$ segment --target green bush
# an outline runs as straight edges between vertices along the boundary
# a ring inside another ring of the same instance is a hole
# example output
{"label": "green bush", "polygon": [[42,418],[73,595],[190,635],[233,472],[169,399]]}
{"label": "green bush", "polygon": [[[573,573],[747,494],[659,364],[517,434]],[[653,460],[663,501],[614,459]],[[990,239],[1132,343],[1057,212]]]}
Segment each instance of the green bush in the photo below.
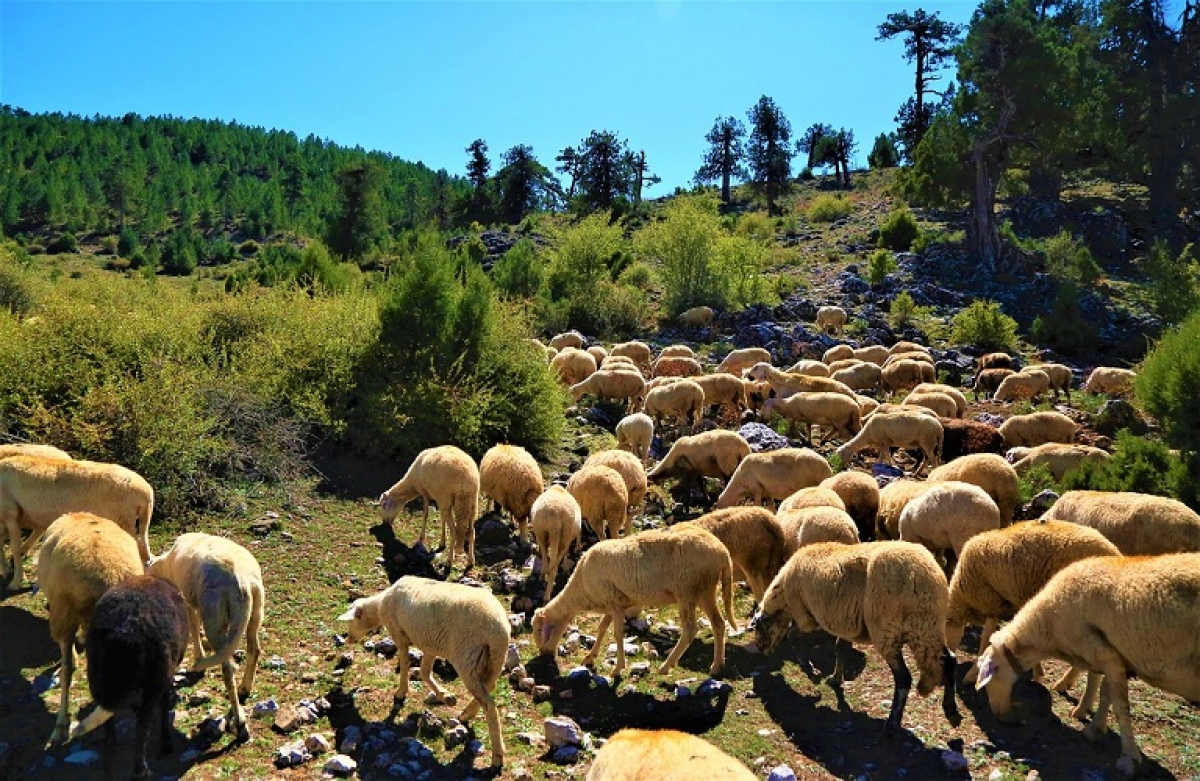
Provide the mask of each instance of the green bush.
{"label": "green bush", "polygon": [[920,229],[912,212],[904,205],[891,212],[880,227],[879,236],[879,246],[885,248],[900,252],[907,252],[920,234]]}
{"label": "green bush", "polygon": [[853,204],[840,195],[821,194],[809,204],[807,211],[808,219],[814,222],[832,222],[849,216],[853,211]]}
{"label": "green bush", "polygon": [[78,252],[78,243],[77,238],[73,232],[66,231],[60,234],[46,245],[45,252],[48,254],[69,254]]}
{"label": "green bush", "polygon": [[715,195],[706,193],[675,198],[664,207],[664,219],[650,225],[638,232],[634,238],[635,248],[642,259],[659,264],[660,278],[664,288],[666,315],[672,317],[693,306],[704,305],[723,308],[730,304],[733,282],[730,276],[730,264],[742,255],[756,260],[757,256],[740,246],[725,249],[722,242],[732,239],[722,229],[718,209],[719,203]]}
{"label": "green bush", "polygon": [[176,230],[167,234],[162,246],[160,262],[164,273],[177,276],[185,276],[191,274],[198,265],[198,257],[194,237],[190,232],[182,230]]}
{"label": "green bush", "polygon": [[748,212],[741,215],[737,221],[735,230],[738,235],[743,236],[762,244],[771,243],[775,237],[775,225],[772,219],[763,212]]}
{"label": "green bush", "polygon": [[1143,269],[1149,279],[1151,305],[1154,312],[1167,326],[1181,322],[1200,308],[1200,263],[1194,255],[1194,245],[1188,243],[1177,258],[1172,258],[1169,247],[1166,242],[1160,239],[1153,244],[1148,256],[1143,262]]}
{"label": "green bush", "polygon": [[988,351],[1010,351],[1016,347],[1017,322],[1002,312],[999,303],[985,300],[976,300],[967,308],[959,311],[954,317],[951,324],[951,340],[957,344],[972,345]]}
{"label": "green bush", "polygon": [[1101,274],[1101,270],[1086,245],[1065,230],[1045,241],[1042,248],[1044,253],[1046,270],[1052,276],[1061,281],[1086,285],[1092,284]]}
{"label": "green bush", "polygon": [[891,302],[889,310],[889,321],[894,328],[901,329],[911,326],[921,327],[926,320],[932,315],[932,308],[917,306],[909,291],[901,291]]}
{"label": "green bush", "polygon": [[545,269],[543,261],[538,257],[534,243],[527,239],[522,239],[509,250],[493,267],[491,271],[492,282],[502,297],[516,299],[528,299],[534,297],[540,289],[545,278]]}
{"label": "green bush", "polygon": [[1038,465],[1028,470],[1019,477],[1018,504],[1023,506],[1027,504],[1039,493],[1046,490],[1060,491],[1059,487],[1054,479],[1052,474],[1045,465]]}
{"label": "green bush", "polygon": [[35,297],[29,274],[17,260],[17,250],[10,244],[0,245],[0,310],[6,310],[17,317],[28,315],[33,309]]}
{"label": "green bush", "polygon": [[1179,450],[1188,478],[1179,490],[1179,497],[1195,509],[1200,509],[1200,406],[1196,402],[1196,389],[1200,387],[1200,351],[1195,346],[1200,343],[1200,311],[1194,313],[1161,340],[1146,358],[1135,384],[1137,398],[1147,412],[1160,420],[1167,443]]}
{"label": "green bush", "polygon": [[886,279],[888,274],[896,270],[898,266],[892,252],[886,249],[880,249],[875,251],[869,256],[867,278],[870,285],[881,285]]}
{"label": "green bush", "polygon": [[1031,326],[1031,334],[1040,344],[1047,344],[1064,353],[1075,353],[1085,351],[1094,345],[1097,331],[1096,326],[1084,316],[1079,305],[1080,289],[1074,282],[1063,282],[1056,293],[1051,313],[1047,316],[1037,316]]}
{"label": "green bush", "polygon": [[1176,497],[1186,478],[1184,464],[1172,454],[1165,443],[1133,435],[1125,429],[1118,433],[1111,459],[1103,462],[1086,461],[1077,469],[1065,475],[1061,485],[1064,490],[1129,491]]}
{"label": "green bush", "polygon": [[631,285],[604,281],[586,293],[581,292],[564,299],[554,301],[544,297],[538,301],[536,309],[539,330],[558,332],[575,329],[587,334],[608,337],[626,336],[641,330],[650,314],[643,289]]}
{"label": "green bush", "polygon": [[657,286],[657,281],[655,273],[651,266],[644,262],[638,261],[631,264],[621,272],[618,282],[646,291],[651,288]]}
{"label": "green bush", "polygon": [[129,226],[124,226],[119,233],[117,251],[121,257],[129,258],[140,247],[140,238],[138,232],[133,228]]}
{"label": "green bush", "polygon": [[248,239],[238,246],[238,252],[239,254],[245,257],[249,257],[255,255],[259,252],[261,247],[259,243],[251,239]]}
{"label": "green bush", "polygon": [[586,294],[603,280],[611,279],[610,267],[614,260],[621,258],[625,245],[621,227],[611,223],[611,215],[605,212],[590,215],[577,223],[557,232],[553,238],[553,245],[549,253],[550,263],[547,281],[551,300],[558,301],[579,293]]}

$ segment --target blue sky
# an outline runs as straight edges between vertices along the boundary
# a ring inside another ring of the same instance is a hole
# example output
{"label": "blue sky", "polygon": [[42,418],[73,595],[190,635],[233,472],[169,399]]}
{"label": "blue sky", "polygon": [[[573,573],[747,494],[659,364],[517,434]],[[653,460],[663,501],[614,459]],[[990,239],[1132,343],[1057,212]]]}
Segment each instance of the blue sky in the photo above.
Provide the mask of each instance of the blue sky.
{"label": "blue sky", "polygon": [[894,129],[895,110],[911,93],[913,77],[899,41],[875,42],[876,27],[891,12],[924,8],[956,23],[969,21],[975,2],[824,2],[792,0],[769,2],[426,2],[78,2],[1,0],[0,5],[0,101],[35,112],[117,115],[129,112],[231,120],[380,150],[463,175],[467,157],[464,148],[476,137],[487,141],[494,164],[511,145],[527,143],[547,166],[562,147],[578,144],[593,129],[612,130],[646,155],[651,170],[664,178],[649,197],[689,184],[705,148],[704,137],[718,115],[744,116],[763,93],[773,97],[798,133],[816,121],[853,130],[859,143],[858,161],[863,164],[875,135]]}

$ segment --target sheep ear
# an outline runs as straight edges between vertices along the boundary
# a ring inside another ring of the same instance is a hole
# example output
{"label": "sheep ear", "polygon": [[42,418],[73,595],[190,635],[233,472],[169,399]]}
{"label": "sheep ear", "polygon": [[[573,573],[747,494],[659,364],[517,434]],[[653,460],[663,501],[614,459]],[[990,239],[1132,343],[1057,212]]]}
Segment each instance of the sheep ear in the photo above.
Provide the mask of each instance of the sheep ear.
{"label": "sheep ear", "polygon": [[336,619],[340,621],[351,621],[360,618],[362,614],[362,605],[356,602],[344,613]]}
{"label": "sheep ear", "polygon": [[981,690],[991,681],[998,667],[990,649],[978,660],[979,670],[975,686],[975,690]]}

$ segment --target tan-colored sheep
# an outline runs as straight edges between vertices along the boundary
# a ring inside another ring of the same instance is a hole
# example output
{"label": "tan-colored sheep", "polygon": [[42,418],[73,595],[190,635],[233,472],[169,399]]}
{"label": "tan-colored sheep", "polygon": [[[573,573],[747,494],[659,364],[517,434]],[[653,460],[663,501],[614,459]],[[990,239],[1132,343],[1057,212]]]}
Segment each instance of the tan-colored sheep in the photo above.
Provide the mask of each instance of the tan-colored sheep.
{"label": "tan-colored sheep", "polygon": [[97,601],[110,588],[129,578],[142,575],[144,567],[138,544],[128,531],[110,520],[84,512],[63,514],[48,525],[38,559],[38,583],[48,603],[50,637],[59,645],[62,656],[60,671],[60,707],[49,742],[56,744],[66,741],[70,726],[70,690],[76,665],[74,647],[79,631],[86,632]]}
{"label": "tan-colored sheep", "polygon": [[698,424],[703,414],[705,402],[704,390],[696,383],[690,380],[683,379],[678,381],[652,389],[646,393],[643,411],[654,419],[656,424],[661,427],[664,419],[676,421],[681,425],[694,427]]}
{"label": "tan-colored sheep", "polygon": [[840,393],[856,400],[857,394],[843,383],[824,377],[785,373],[766,363],[759,363],[747,370],[743,375],[748,379],[756,381],[767,381],[778,396],[784,397],[803,392],[827,392]]}
{"label": "tan-colored sheep", "polygon": [[903,399],[902,406],[912,406],[923,407],[932,411],[939,417],[958,418],[958,406],[954,398],[941,392],[918,392],[914,390]]}
{"label": "tan-colored sheep", "polygon": [[485,497],[492,499],[501,509],[510,513],[518,526],[518,539],[523,545],[527,538],[529,517],[534,502],[544,491],[544,479],[536,460],[522,447],[503,444],[496,444],[485,453],[479,465],[480,493]]}
{"label": "tan-colored sheep", "polygon": [[855,397],[860,409],[861,417],[864,419],[875,412],[879,408],[880,403],[874,399],[866,396],[859,395]]}
{"label": "tan-colored sheep", "polygon": [[493,767],[503,766],[505,752],[498,709],[492,693],[503,669],[510,639],[510,629],[505,608],[487,589],[405,575],[379,594],[356,600],[337,620],[348,621],[347,640],[354,644],[372,630],[382,626],[397,645],[396,672],[399,683],[394,699],[399,703],[407,697],[409,683],[409,647],[414,646],[423,652],[420,667],[420,679],[438,700],[454,704],[455,698],[438,685],[432,674],[434,663],[438,658],[448,660],[473,698],[459,716],[461,722],[468,722],[483,709],[488,727]]}
{"label": "tan-colored sheep", "polygon": [[734,507],[710,512],[691,522],[677,524],[671,529],[678,530],[690,525],[697,526],[715,535],[729,551],[734,567],[734,578],[739,579],[739,573],[749,584],[756,600],[761,600],[767,587],[783,565],[789,552],[783,531],[773,512],[760,507]]}
{"label": "tan-colored sheep", "polygon": [[1050,385],[1049,377],[1043,371],[1027,369],[1005,377],[997,388],[992,399],[998,402],[1021,400],[1039,400],[1048,392]]}
{"label": "tan-colored sheep", "polygon": [[55,447],[47,445],[19,443],[0,444],[0,459],[16,456],[29,456],[43,458],[66,460],[73,460],[71,455]]}
{"label": "tan-colored sheep", "polygon": [[897,415],[922,415],[935,418],[939,417],[936,412],[926,407],[920,406],[899,404],[888,402],[878,404],[870,414],[870,416]]}
{"label": "tan-colored sheep", "polygon": [[813,425],[829,427],[835,435],[844,440],[852,438],[861,428],[861,410],[855,399],[836,393],[817,392],[809,393],[802,392],[783,398],[768,398],[760,411],[760,419],[768,424],[779,416],[788,421],[790,431],[797,424],[802,424],[804,438],[811,441]]}
{"label": "tan-colored sheep", "polygon": [[441,518],[441,547],[445,549],[447,527],[451,528],[451,544],[446,561],[451,567],[458,550],[465,549],[470,567],[474,565],[474,522],[477,514],[480,477],[478,468],[469,455],[455,446],[446,445],[427,449],[420,453],[400,480],[379,497],[381,519],[391,526],[405,504],[418,497],[422,498],[423,516],[421,531],[416,544],[424,545],[431,501],[436,504]]}
{"label": "tan-colored sheep", "polygon": [[1050,442],[1069,444],[1073,442],[1076,434],[1080,427],[1073,419],[1056,411],[1038,411],[1022,415],[1015,415],[1007,419],[1000,425],[999,430],[1008,447],[1033,447]]}
{"label": "tan-colored sheep", "polygon": [[949,396],[955,400],[957,407],[957,414],[952,416],[944,416],[961,418],[966,412],[968,405],[968,401],[964,393],[959,389],[943,383],[921,383],[912,389],[912,393],[935,392]]}
{"label": "tan-colored sheep", "polygon": [[880,498],[876,526],[876,537],[881,540],[899,540],[899,520],[903,511],[908,504],[929,489],[933,483],[905,478],[893,481],[880,489]]}
{"label": "tan-colored sheep", "polygon": [[715,509],[733,507],[749,499],[753,505],[761,505],[765,498],[773,508],[776,502],[787,498],[800,489],[817,485],[833,474],[827,461],[813,450],[806,448],[784,448],[772,451],[752,453],[744,458],[733,473],[728,484],[716,502]]}
{"label": "tan-colored sheep", "polygon": [[920,448],[923,458],[914,471],[919,472],[927,466],[936,467],[939,462],[942,447],[943,429],[937,418],[922,414],[889,414],[882,415],[877,412],[865,421],[860,432],[835,451],[847,463],[860,451],[867,448],[876,449],[887,464],[894,465],[891,448]]}
{"label": "tan-colored sheep", "polygon": [[598,366],[601,365],[608,355],[607,351],[602,345],[592,345],[585,350],[596,359]]}
{"label": "tan-colored sheep", "polygon": [[642,509],[648,486],[647,476],[643,464],[632,454],[622,450],[610,449],[591,454],[585,461],[583,466],[605,466],[614,470],[623,478],[628,494],[628,516],[625,523],[625,532],[629,531],[632,517]]}
{"label": "tan-colored sheep", "polygon": [[857,358],[848,358],[834,361],[827,365],[827,369],[830,376],[834,372],[860,365],[867,362]]}
{"label": "tan-colored sheep", "polygon": [[889,348],[889,356],[905,353],[916,352],[930,353],[929,347],[910,341],[902,341],[896,343]]}
{"label": "tan-colored sheep", "polygon": [[628,491],[624,480],[619,473],[610,467],[596,464],[582,468],[571,476],[566,488],[580,505],[582,517],[586,525],[601,540],[618,537],[626,522],[629,502]]}
{"label": "tan-colored sheep", "polygon": [[626,611],[637,606],[659,606],[677,604],[681,631],[679,641],[658,670],[663,675],[671,670],[697,634],[695,610],[698,605],[710,620],[714,636],[714,651],[710,674],[717,674],[724,664],[725,622],[718,607],[716,595],[720,587],[729,623],[735,630],[737,626],[732,607],[732,562],[727,549],[715,536],[699,527],[676,530],[643,532],[623,539],[600,541],[581,557],[563,591],[534,613],[532,624],[535,642],[542,653],[553,653],[572,619],[581,612],[600,612],[604,615],[597,629],[595,643],[582,662],[591,666],[604,645],[604,638],[610,623],[614,631],[617,651],[614,675],[620,675],[625,668],[624,621]]}
{"label": "tan-colored sheep", "polygon": [[588,393],[600,399],[625,400],[629,409],[644,393],[646,384],[640,372],[617,369],[615,370],[599,370],[580,382],[569,387],[573,399],[578,400]]}
{"label": "tan-colored sheep", "polygon": [[1068,521],[1095,529],[1112,541],[1125,556],[1148,556],[1172,553],[1200,551],[1200,516],[1181,502],[1164,497],[1134,492],[1068,491],[1060,497],[1045,515],[1043,519]]}
{"label": "tan-colored sheep", "polygon": [[818,309],[815,324],[818,329],[827,333],[841,334],[848,320],[848,314],[842,307],[836,306],[823,306]]}
{"label": "tan-colored sheep", "polygon": [[697,357],[694,351],[690,346],[682,344],[673,344],[665,347],[661,350],[658,357],[686,357],[695,358]]}
{"label": "tan-colored sheep", "polygon": [[542,561],[542,571],[546,586],[542,601],[550,600],[559,569],[573,542],[578,552],[582,550],[582,516],[579,504],[569,491],[559,485],[552,485],[534,502],[531,512],[531,524],[535,542]]}
{"label": "tan-colored sheep", "polygon": [[656,779],[675,781],[755,781],[757,777],[739,762],[702,738],[674,730],[646,730],[625,728],[613,735],[597,753],[586,777],[586,781],[650,781]]}
{"label": "tan-colored sheep", "polygon": [[665,457],[647,475],[649,481],[656,484],[670,478],[689,480],[699,479],[700,489],[707,497],[707,491],[702,478],[713,477],[727,481],[744,458],[750,454],[751,449],[747,441],[735,432],[722,430],[715,430],[679,438],[672,446]]}
{"label": "tan-colored sheep", "polygon": [[881,345],[870,345],[854,349],[853,354],[854,358],[874,364],[881,367],[890,355],[889,349]]}
{"label": "tan-colored sheep", "polygon": [[778,515],[797,510],[813,507],[832,507],[846,512],[846,506],[840,495],[831,488],[819,485],[801,489],[786,498],[780,504],[777,510]]}
{"label": "tan-colored sheep", "polygon": [[570,347],[561,350],[551,359],[550,364],[551,370],[568,386],[577,384],[584,380],[597,370],[597,361],[593,355],[577,348]]}
{"label": "tan-colored sheep", "polygon": [[822,356],[822,362],[828,365],[840,360],[849,359],[854,358],[854,348],[847,344],[838,344],[826,350]]}
{"label": "tan-colored sheep", "polygon": [[986,369],[976,375],[973,386],[975,400],[979,401],[981,394],[988,398],[995,393],[1005,378],[1015,374],[1015,370],[1002,368]]}
{"label": "tan-colored sheep", "polygon": [[778,521],[783,530],[786,552],[789,556],[801,547],[826,542],[838,542],[851,545],[861,542],[854,521],[845,511],[835,507],[818,506],[782,511],[777,514]]}
{"label": "tan-colored sheep", "polygon": [[844,471],[827,478],[820,483],[820,487],[827,488],[835,492],[842,500],[848,513],[857,527],[859,539],[863,541],[872,541],[876,534],[876,523],[880,502],[880,491],[877,481],[866,473],[854,471]]}
{"label": "tan-colored sheep", "polygon": [[831,372],[830,378],[841,383],[854,390],[876,390],[880,386],[882,375],[882,370],[877,364],[868,362],[860,362],[853,366],[839,369]]}
{"label": "tan-colored sheep", "polygon": [[1002,525],[1007,525],[1012,522],[1019,496],[1019,479],[1014,469],[1004,458],[996,454],[980,453],[963,456],[933,470],[927,477],[930,482],[958,481],[970,483],[979,486],[995,501],[1000,512]]}
{"label": "tan-colored sheep", "polygon": [[[902,653],[907,644],[922,674],[916,690],[923,697],[933,692],[940,682],[943,687],[943,713],[955,727],[960,721],[954,697],[954,657],[943,641],[948,601],[947,580],[927,550],[905,542],[874,542],[855,545],[824,543],[803,547],[795,553],[772,582],[752,624],[759,648],[769,655],[794,623],[801,632],[822,630],[852,643],[871,643],[894,674],[894,692],[884,733],[891,734],[899,729],[912,681]],[[835,679],[837,690],[840,695],[840,679]]]}
{"label": "tan-colored sheep", "polygon": [[[11,456],[0,461],[0,517],[12,556],[11,566],[8,558],[0,555],[0,582],[14,591],[22,586],[24,556],[49,525],[61,516],[73,512],[90,512],[113,521],[135,540],[144,562],[151,558],[148,540],[148,532],[154,504],[154,491],[147,481],[130,469],[114,464],[29,456]],[[31,530],[31,536],[22,544],[21,529]]]}
{"label": "tan-colored sheep", "polygon": [[603,369],[615,370],[621,367],[627,370],[637,370],[640,375],[642,369],[638,367],[632,358],[625,356],[608,356],[601,361],[598,370]]}
{"label": "tan-colored sheep", "polygon": [[585,339],[582,334],[577,331],[572,331],[561,333],[554,336],[550,341],[549,345],[560,351],[569,348],[582,349],[585,343]]}
{"label": "tan-colored sheep", "polygon": [[650,416],[643,413],[634,413],[623,418],[618,422],[614,432],[617,439],[617,448],[631,452],[644,464],[648,462],[650,450],[654,434],[654,423]]}
{"label": "tan-colored sheep", "polygon": [[883,364],[883,369],[905,360],[926,364],[933,367],[935,363],[931,354],[926,351],[912,351],[910,352],[898,353],[890,354]]}
{"label": "tan-colored sheep", "polygon": [[1124,773],[1132,775],[1141,759],[1130,718],[1128,679],[1135,676],[1150,686],[1196,701],[1200,700],[1200,634],[1195,630],[1200,623],[1200,554],[1189,553],[1147,557],[1093,557],[1071,564],[1056,574],[1016,615],[1010,624],[996,632],[979,660],[978,688],[986,687],[992,711],[1003,720],[1010,714],[1012,687],[1021,671],[1048,657],[1065,658],[1083,668],[1105,675],[1097,714],[1084,732],[1089,738],[1100,739],[1107,730],[1109,705],[1115,710],[1121,734],[1122,755],[1116,766]]}
{"label": "tan-colored sheep", "polygon": [[922,383],[935,381],[935,373],[934,368],[931,364],[920,361],[905,359],[900,359],[894,363],[890,363],[881,370],[881,387],[887,391],[908,390]]}
{"label": "tan-colored sheep", "polygon": [[[264,615],[265,595],[261,570],[255,557],[245,548],[230,539],[202,533],[187,533],[178,537],[170,549],[151,561],[146,573],[168,580],[178,588],[189,608],[191,635],[195,656],[191,670],[197,671],[220,665],[230,706],[225,729],[242,741],[250,738],[243,704],[252,692],[261,650],[259,631]],[[243,637],[247,640],[241,686],[235,686],[235,667],[233,658],[238,642]],[[211,654],[204,656],[200,638],[201,626]]]}
{"label": "tan-colored sheep", "polygon": [[1056,401],[1060,391],[1064,392],[1069,403],[1070,399],[1070,388],[1074,378],[1073,372],[1070,367],[1056,363],[1043,363],[1029,366],[1028,369],[1040,370],[1050,378],[1050,388],[1054,394]]}
{"label": "tan-colored sheep", "polygon": [[697,359],[691,357],[675,355],[664,356],[660,355],[655,361],[652,367],[652,377],[659,377],[669,376],[676,377],[691,377],[703,374],[703,368]]}
{"label": "tan-colored sheep", "polygon": [[617,344],[609,352],[609,357],[628,357],[645,373],[649,372],[653,357],[650,346],[640,341],[631,341]]}
{"label": "tan-colored sheep", "polygon": [[682,326],[699,329],[709,327],[713,322],[715,315],[714,310],[708,306],[698,306],[689,309],[681,313],[677,318],[677,322]]}
{"label": "tan-colored sheep", "polygon": [[976,367],[977,372],[996,368],[1016,370],[1017,366],[1012,356],[1004,352],[993,352],[981,355],[977,360]]}
{"label": "tan-colored sheep", "polygon": [[827,365],[823,362],[810,359],[801,359],[796,362],[786,370],[787,373],[794,374],[800,374],[809,376],[828,377],[831,372]]}
{"label": "tan-colored sheep", "polygon": [[758,347],[750,347],[731,351],[719,364],[716,371],[740,375],[742,371],[760,362],[771,362],[772,358],[770,352],[764,348]]}
{"label": "tan-colored sheep", "polygon": [[1088,377],[1083,387],[1086,393],[1123,396],[1132,394],[1135,380],[1137,375],[1134,371],[1115,367],[1096,367]]}
{"label": "tan-colored sheep", "polygon": [[706,407],[719,406],[729,406],[734,414],[739,413],[747,407],[746,392],[746,386],[743,379],[732,374],[719,372],[695,377],[691,379],[704,390],[704,403]]}
{"label": "tan-colored sheep", "polygon": [[907,504],[900,517],[898,528],[901,540],[922,544],[940,559],[948,561],[945,551],[952,551],[956,560],[960,555],[964,544],[971,538],[980,533],[1000,528],[1000,512],[994,500],[981,488],[973,484],[956,481],[938,482]]}
{"label": "tan-colored sheep", "polygon": [[1056,480],[1062,480],[1066,474],[1077,469],[1086,461],[1104,462],[1111,458],[1109,453],[1099,448],[1084,445],[1053,443],[1048,443],[1032,448],[1014,448],[1009,450],[1006,457],[1013,465],[1015,471],[1020,475],[1037,466],[1045,466]]}

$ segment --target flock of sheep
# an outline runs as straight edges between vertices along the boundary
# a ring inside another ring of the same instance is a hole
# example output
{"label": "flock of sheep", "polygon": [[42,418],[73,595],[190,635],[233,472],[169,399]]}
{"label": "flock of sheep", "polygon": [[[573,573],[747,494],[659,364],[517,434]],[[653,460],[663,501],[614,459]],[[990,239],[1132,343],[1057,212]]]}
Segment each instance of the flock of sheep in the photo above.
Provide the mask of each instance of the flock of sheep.
{"label": "flock of sheep", "polygon": [[[713,635],[712,675],[723,669],[727,625],[735,630],[733,583],[746,580],[758,605],[749,622],[760,649],[769,654],[792,626],[873,646],[892,672],[895,687],[885,732],[898,730],[913,682],[902,652],[907,645],[918,667],[921,696],[941,688],[943,715],[956,726],[955,655],[967,624],[984,627],[978,654],[965,679],[984,689],[998,718],[1010,715],[1012,685],[1024,670],[1041,677],[1041,659],[1059,658],[1073,667],[1054,687],[1063,692],[1086,672],[1087,690],[1072,715],[1091,718],[1088,734],[1104,734],[1111,707],[1122,731],[1120,769],[1131,773],[1141,757],[1129,722],[1129,676],[1191,700],[1200,700],[1200,602],[1200,515],[1172,499],[1131,493],[1067,492],[1040,520],[1013,524],[1020,471],[1042,464],[1057,476],[1107,452],[1073,443],[1078,425],[1059,411],[1010,416],[999,429],[963,418],[968,402],[961,390],[935,382],[933,356],[919,344],[836,348],[782,370],[761,347],[733,351],[710,373],[686,345],[654,351],[641,341],[600,348],[572,331],[539,346],[574,396],[623,401],[629,414],[615,427],[618,448],[592,454],[564,485],[546,485],[540,465],[522,448],[498,443],[478,463],[453,445],[425,449],[378,502],[382,520],[391,523],[412,500],[424,503],[419,543],[426,539],[430,503],[437,506],[445,567],[475,564],[475,528],[480,494],[512,516],[522,545],[531,536],[542,562],[545,602],[532,616],[533,639],[540,652],[554,654],[577,615],[600,614],[595,643],[582,661],[594,665],[610,625],[615,637],[615,676],[625,671],[625,619],[643,607],[677,605],[681,636],[658,671],[670,672],[697,634],[697,607],[707,616]],[[49,604],[51,632],[63,653],[62,698],[52,742],[98,727],[139,691],[137,775],[145,775],[146,728],[160,707],[165,714],[172,675],[191,642],[197,670],[220,665],[231,705],[227,728],[248,737],[242,705],[253,686],[264,602],[261,572],[251,553],[226,538],[185,533],[167,553],[152,559],[147,536],[154,491],[139,476],[119,466],[79,461],[42,446],[0,447],[0,512],[12,557],[10,589],[21,586],[22,557],[44,532],[37,577]],[[493,690],[503,668],[512,632],[505,608],[488,589],[405,576],[378,594],[354,601],[341,616],[351,643],[382,627],[398,645],[399,700],[409,691],[409,647],[423,651],[419,677],[438,700],[455,701],[431,676],[435,658],[449,660],[472,698],[459,718],[465,722],[484,711],[494,767],[506,756]],[[601,748],[588,778],[626,778],[648,767],[697,768],[702,776],[754,777],[716,748],[681,733],[624,730]],[[893,465],[892,449],[920,451],[912,476],[884,485],[863,471],[834,471],[829,460],[808,447],[756,453],[736,431],[700,428],[710,407],[802,428],[808,442],[820,428],[846,467],[864,450]],[[1070,392],[1071,370],[1055,363],[1017,369],[1011,355],[983,355],[973,387],[1000,402]],[[665,529],[634,530],[650,484],[678,480],[685,501],[698,489],[709,512]],[[75,634],[85,628],[89,683],[98,708],[77,724],[68,715]],[[1128,393],[1133,372],[1102,366],[1084,384],[1089,392]],[[648,470],[656,428],[675,437],[667,453]],[[248,646],[241,686],[235,688],[233,651],[243,635]],[[821,326],[840,329],[845,311],[822,308]],[[115,653],[137,654],[143,665],[113,664]],[[706,477],[725,483],[715,502],[707,492]],[[583,551],[585,526],[598,541]]]}

